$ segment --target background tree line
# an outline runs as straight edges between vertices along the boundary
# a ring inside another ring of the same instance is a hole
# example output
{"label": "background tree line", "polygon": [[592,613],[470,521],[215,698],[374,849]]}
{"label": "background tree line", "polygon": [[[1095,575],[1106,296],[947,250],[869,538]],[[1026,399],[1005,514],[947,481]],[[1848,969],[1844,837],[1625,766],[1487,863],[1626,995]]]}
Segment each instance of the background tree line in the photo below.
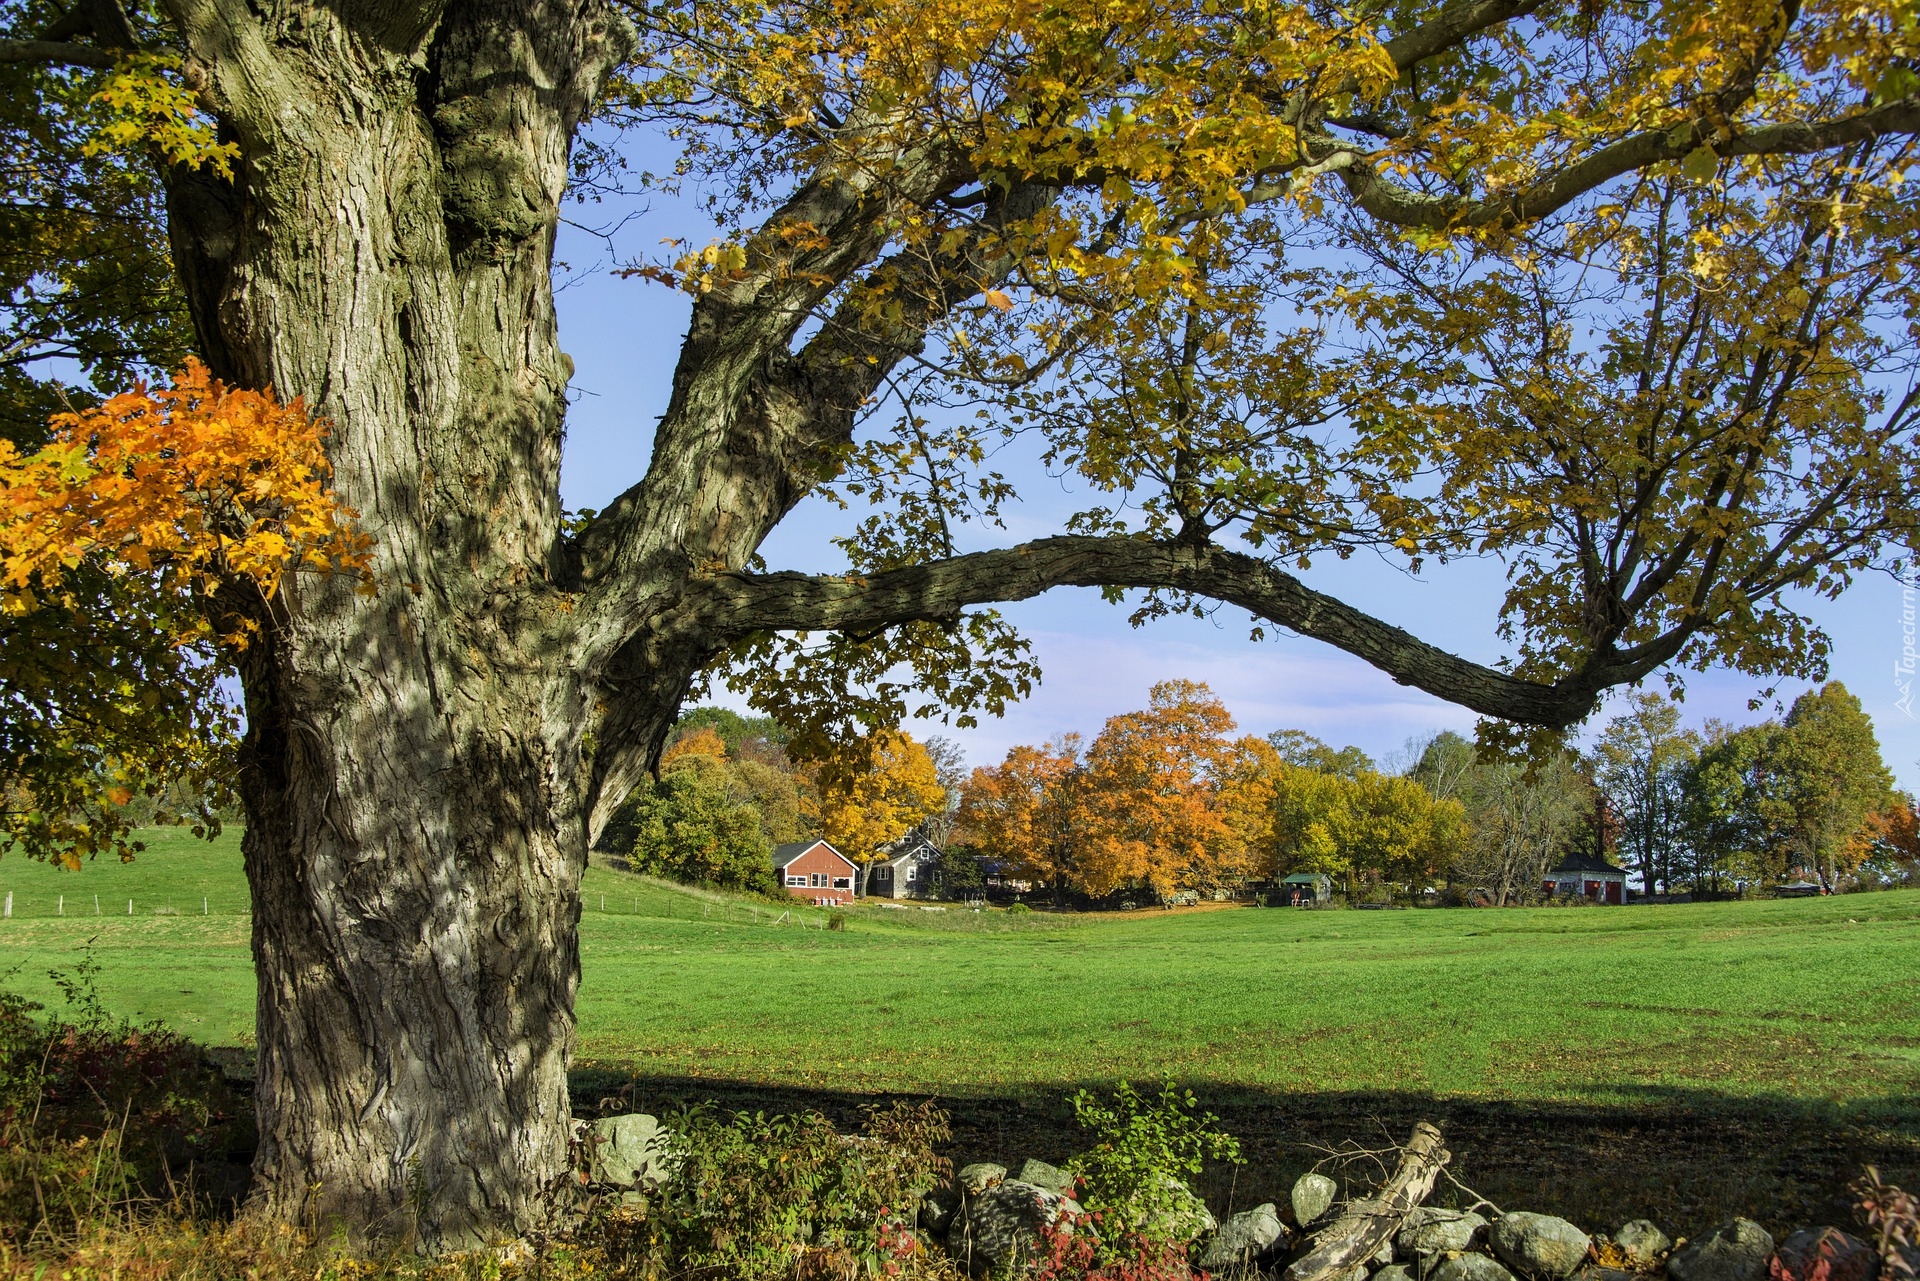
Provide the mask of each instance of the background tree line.
{"label": "background tree line", "polygon": [[975,769],[960,791],[954,855],[969,853],[1061,902],[1133,893],[1205,892],[1296,872],[1325,872],[1349,895],[1378,896],[1444,885],[1501,905],[1537,896],[1547,871],[1572,852],[1613,860],[1636,874],[1647,892],[1708,891],[1810,877],[1829,889],[1909,880],[1920,866],[1914,799],[1895,790],[1859,701],[1836,682],[1801,696],[1783,719],[1739,728],[1713,720],[1700,732],[1680,728],[1678,707],[1658,694],[1639,694],[1605,726],[1590,754],[1564,747],[1519,754],[1448,732],[1409,742],[1397,763],[1378,765],[1356,747],[1334,748],[1298,730],[1236,737],[1233,717],[1204,684],[1175,680],[1154,686],[1147,709],[1114,717],[1090,743],[1071,733],[1039,746],[1018,745],[997,765]]}

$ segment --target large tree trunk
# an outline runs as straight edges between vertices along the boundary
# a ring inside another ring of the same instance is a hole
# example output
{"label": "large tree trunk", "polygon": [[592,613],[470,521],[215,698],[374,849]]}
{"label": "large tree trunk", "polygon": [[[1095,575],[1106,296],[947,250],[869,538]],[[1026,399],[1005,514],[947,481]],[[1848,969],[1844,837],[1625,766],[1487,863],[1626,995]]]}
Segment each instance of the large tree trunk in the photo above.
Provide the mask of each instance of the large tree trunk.
{"label": "large tree trunk", "polygon": [[558,351],[549,259],[573,126],[630,36],[598,3],[522,6],[510,23],[478,3],[453,14],[353,20],[324,7],[218,6],[177,11],[205,91],[242,148],[234,185],[178,176],[172,210],[177,256],[215,372],[239,383],[303,395],[331,421],[334,483],[376,543],[372,585],[304,578],[252,609],[261,630],[241,661],[249,726],[242,775],[259,999],[257,1209],[279,1219],[344,1226],[353,1236],[444,1248],[533,1227],[568,1161],[567,1068],[578,974],[577,887],[588,846],[584,764],[595,727],[568,655],[557,485],[567,359]]}

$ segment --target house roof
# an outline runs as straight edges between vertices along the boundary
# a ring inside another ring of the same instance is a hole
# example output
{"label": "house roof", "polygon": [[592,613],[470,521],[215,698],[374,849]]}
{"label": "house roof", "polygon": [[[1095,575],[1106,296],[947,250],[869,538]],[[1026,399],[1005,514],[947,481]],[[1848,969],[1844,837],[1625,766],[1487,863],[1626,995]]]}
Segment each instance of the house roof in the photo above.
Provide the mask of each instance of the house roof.
{"label": "house roof", "polygon": [[910,860],[940,856],[941,851],[923,836],[916,833],[903,838],[887,848],[887,856],[884,862],[889,865],[898,866]]}
{"label": "house roof", "polygon": [[1550,869],[1550,873],[1610,875],[1627,876],[1626,870],[1584,853],[1575,853],[1569,855],[1556,866]]}
{"label": "house roof", "polygon": [[1316,884],[1322,881],[1330,881],[1328,874],[1317,872],[1297,872],[1283,877],[1280,883],[1285,884]]}
{"label": "house roof", "polygon": [[805,854],[817,847],[822,847],[834,856],[852,867],[853,863],[828,842],[823,839],[788,843],[776,846],[773,857],[773,864],[776,869],[782,869]]}

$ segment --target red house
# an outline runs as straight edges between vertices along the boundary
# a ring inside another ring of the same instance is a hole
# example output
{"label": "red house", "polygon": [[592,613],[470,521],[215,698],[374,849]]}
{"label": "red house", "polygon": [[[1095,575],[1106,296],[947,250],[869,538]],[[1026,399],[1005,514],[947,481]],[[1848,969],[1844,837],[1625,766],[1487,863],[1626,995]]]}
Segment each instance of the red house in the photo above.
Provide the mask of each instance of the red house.
{"label": "red house", "polygon": [[789,894],[817,905],[837,905],[853,902],[858,868],[824,839],[778,845],[774,853],[775,868]]}

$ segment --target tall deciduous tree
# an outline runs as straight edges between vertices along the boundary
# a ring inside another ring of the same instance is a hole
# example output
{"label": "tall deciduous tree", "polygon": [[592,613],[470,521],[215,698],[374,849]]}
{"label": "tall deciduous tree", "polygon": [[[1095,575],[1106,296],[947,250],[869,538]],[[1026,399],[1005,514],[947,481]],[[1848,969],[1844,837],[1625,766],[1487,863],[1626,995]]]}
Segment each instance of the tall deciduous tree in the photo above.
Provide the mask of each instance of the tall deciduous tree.
{"label": "tall deciduous tree", "polygon": [[633,798],[631,822],[635,834],[630,852],[633,869],[685,882],[773,894],[780,889],[772,864],[773,846],[756,809],[729,794],[728,765],[724,756],[690,751],[663,767],[661,776]]}
{"label": "tall deciduous tree", "polygon": [[1679,707],[1657,693],[1643,692],[1632,695],[1627,710],[1607,722],[1596,746],[1596,782],[1605,790],[1621,820],[1620,845],[1639,866],[1642,888],[1649,895],[1659,888],[1671,888],[1684,860],[1683,787],[1700,747],[1697,733],[1681,728]]}
{"label": "tall deciduous tree", "polygon": [[1077,876],[1084,891],[1099,898],[1125,886],[1141,886],[1161,895],[1226,881],[1251,870],[1253,855],[1232,819],[1227,794],[1234,776],[1233,719],[1204,683],[1169,679],[1151,688],[1148,709],[1111,717],[1086,752],[1082,817],[1086,836]]}
{"label": "tall deciduous tree", "polygon": [[1279,769],[1274,792],[1273,844],[1277,872],[1320,871],[1344,879],[1348,893],[1385,883],[1414,888],[1426,885],[1447,866],[1466,837],[1464,809],[1456,798],[1439,799],[1415,778],[1391,775],[1368,769],[1345,773],[1284,763]]}
{"label": "tall deciduous tree", "polygon": [[1891,775],[1884,764],[1872,726],[1858,699],[1836,681],[1799,696],[1791,707],[1773,751],[1773,797],[1786,835],[1802,869],[1831,891],[1858,863],[1865,850],[1855,839],[1870,817],[1893,802]]}
{"label": "tall deciduous tree", "polygon": [[1717,890],[1729,875],[1757,880],[1779,879],[1787,870],[1786,840],[1778,828],[1778,808],[1771,798],[1774,749],[1781,726],[1771,721],[1758,725],[1738,727],[1719,722],[1709,722],[1696,758],[1686,766],[1681,782],[1681,813],[1689,870],[1696,883]]}
{"label": "tall deciduous tree", "polygon": [[[1559,727],[1583,718],[1599,691],[1675,662],[1815,674],[1823,646],[1781,591],[1833,591],[1912,528],[1911,400],[1901,398],[1914,208],[1899,192],[1919,121],[1912,28],[1899,5],[1686,0],[1610,8],[1566,0],[1449,0],[1352,11],[1296,5],[744,2],[626,6],[607,0],[275,4],[166,0],[150,24],[107,0],[8,6],[9,128],[36,130],[110,76],[134,76],[155,108],[132,134],[97,132],[166,211],[168,252],[200,357],[229,383],[303,396],[330,420],[333,481],[376,543],[370,594],[336,578],[291,583],[236,660],[247,700],[241,784],[260,980],[258,1203],[264,1213],[453,1245],[533,1224],[566,1161],[578,881],[593,835],[657,759],[685,692],[719,661],[811,749],[944,702],[960,718],[998,708],[1033,680],[1020,640],[981,606],[1073,584],[1142,592],[1146,615],[1225,601],[1490,716]],[[590,522],[566,520],[557,493],[568,361],[559,347],[549,274],[560,199],[617,141],[576,139],[598,105],[608,126],[671,128],[723,234],[638,273],[686,289],[693,312],[644,475]],[[1493,550],[1510,556],[1510,668],[1465,662],[1300,581],[1299,563],[1368,548],[1414,560]],[[1011,438],[1078,476],[1097,496],[1058,537],[961,554],[953,526],[1007,501],[991,449]],[[754,557],[772,528],[822,485],[878,503],[838,576],[763,572]],[[196,103],[231,175],[176,162]]]}
{"label": "tall deciduous tree", "polygon": [[1080,888],[1082,851],[1087,823],[1082,804],[1085,793],[1079,736],[1070,734],[1039,748],[1017,744],[999,765],[976,768],[965,786],[958,814],[959,831],[969,846],[1020,876],[1049,888],[1058,902],[1067,890]]}
{"label": "tall deciduous tree", "polygon": [[1452,879],[1468,887],[1487,890],[1497,905],[1535,894],[1546,870],[1596,806],[1591,786],[1562,749],[1520,760],[1478,747],[1450,731],[1428,741],[1409,775],[1443,801],[1457,802],[1465,812],[1464,830],[1453,851],[1448,871]]}

